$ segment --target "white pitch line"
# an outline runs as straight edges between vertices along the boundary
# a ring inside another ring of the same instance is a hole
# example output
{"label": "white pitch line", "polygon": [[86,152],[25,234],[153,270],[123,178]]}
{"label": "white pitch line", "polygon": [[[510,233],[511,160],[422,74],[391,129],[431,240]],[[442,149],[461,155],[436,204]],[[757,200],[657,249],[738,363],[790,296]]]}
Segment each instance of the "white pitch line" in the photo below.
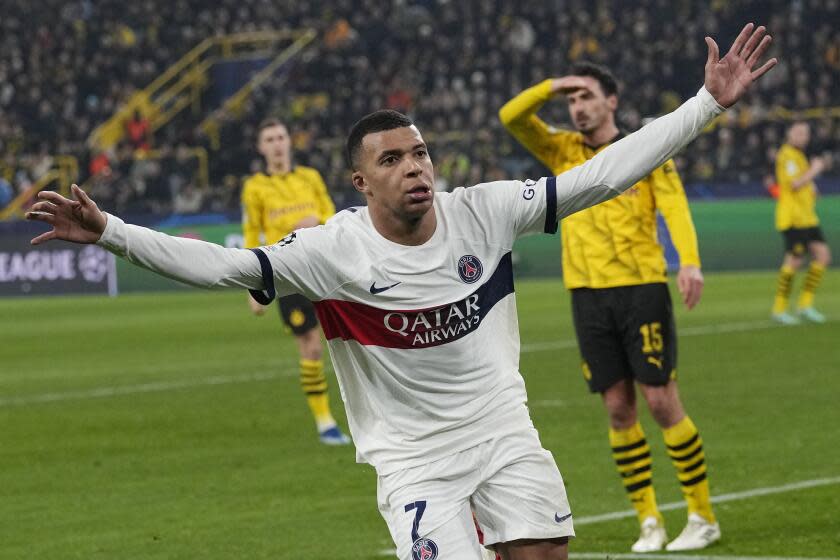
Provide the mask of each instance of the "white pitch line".
{"label": "white pitch line", "polygon": [[832,558],[826,557],[821,558],[809,557],[751,556],[717,555],[661,554],[660,553],[650,554],[616,553],[570,552],[568,557],[573,560],[675,560],[838,560],[837,557]]}
{"label": "white pitch line", "polygon": [[[613,559],[620,560],[838,560],[838,558],[809,558],[787,557],[726,556],[650,554],[570,552],[569,557],[573,560],[609,560]],[[834,477],[807,480],[780,486],[770,487],[761,487],[750,490],[719,495],[711,498],[712,503],[720,503],[734,501],[816,487],[840,484],[840,476]],[[583,517],[574,519],[575,526],[585,525],[637,516],[635,510],[625,510],[600,515]],[[660,511],[664,511],[685,508],[685,501],[667,503],[660,506]],[[379,556],[392,556],[397,552],[392,549],[383,549],[378,552]]]}
{"label": "white pitch line", "polygon": [[[775,494],[816,487],[840,484],[840,476],[808,480],[774,487],[765,487],[739,492],[718,495],[711,498],[712,503],[722,503]],[[636,510],[624,510],[603,514],[578,518],[574,520],[575,525],[585,525],[637,516]],[[687,507],[684,501],[666,503],[658,507],[662,511],[681,509]]]}
{"label": "white pitch line", "polygon": [[261,381],[293,375],[284,371],[284,374],[272,373],[262,373],[239,376],[216,376],[207,378],[171,381],[154,382],[121,386],[103,387],[86,390],[47,393],[17,397],[0,398],[0,408],[73,400],[82,400],[145,393],[163,392],[201,386],[210,386]]}
{"label": "white pitch line", "polygon": [[[297,375],[297,372],[284,372],[280,374],[256,374],[237,376],[222,376],[189,380],[157,382],[81,390],[30,395],[15,397],[0,397],[0,408],[74,400],[82,400],[134,394],[161,392],[204,386],[243,383],[268,380],[276,377]],[[690,327],[680,329],[679,336],[698,336],[714,334],[750,331],[781,327],[770,321],[754,321]],[[521,346],[521,353],[526,353],[575,348],[576,340],[563,340],[528,343]]]}

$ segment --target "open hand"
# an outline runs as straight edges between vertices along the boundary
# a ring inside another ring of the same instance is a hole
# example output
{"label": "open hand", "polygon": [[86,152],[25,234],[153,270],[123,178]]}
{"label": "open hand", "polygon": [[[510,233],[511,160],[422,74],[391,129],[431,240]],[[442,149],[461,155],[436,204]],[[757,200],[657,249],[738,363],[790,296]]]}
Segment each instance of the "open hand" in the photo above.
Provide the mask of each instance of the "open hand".
{"label": "open hand", "polygon": [[770,35],[766,35],[766,29],[762,25],[754,29],[754,24],[749,23],[743,29],[733,43],[728,53],[720,60],[718,46],[712,38],[706,36],[705,40],[708,46],[708,55],[705,67],[705,86],[719,104],[725,107],[730,107],[740,99],[749,88],[751,84],[778,63],[777,58],[772,58],[756,70],[752,70],[769,46],[772,40]]}
{"label": "open hand", "polygon": [[89,244],[97,242],[105,228],[107,217],[87,195],[81,188],[74,184],[71,188],[75,200],[68,199],[55,192],[49,191],[43,191],[37,194],[40,201],[35,203],[25,215],[26,219],[45,222],[51,225],[53,229],[32,239],[30,244],[35,245],[54,239],[70,241],[85,244]]}
{"label": "open hand", "polygon": [[677,285],[681,295],[684,304],[689,311],[700,301],[704,284],[704,279],[702,273],[698,267],[694,266],[684,266],[680,268],[677,277]]}
{"label": "open hand", "polygon": [[579,89],[588,89],[588,82],[581,76],[568,75],[563,77],[552,79],[551,86],[551,92],[554,93],[568,94]]}
{"label": "open hand", "polygon": [[824,157],[816,156],[811,159],[810,163],[810,167],[815,177],[822,173],[828,167],[827,163],[828,163]]}

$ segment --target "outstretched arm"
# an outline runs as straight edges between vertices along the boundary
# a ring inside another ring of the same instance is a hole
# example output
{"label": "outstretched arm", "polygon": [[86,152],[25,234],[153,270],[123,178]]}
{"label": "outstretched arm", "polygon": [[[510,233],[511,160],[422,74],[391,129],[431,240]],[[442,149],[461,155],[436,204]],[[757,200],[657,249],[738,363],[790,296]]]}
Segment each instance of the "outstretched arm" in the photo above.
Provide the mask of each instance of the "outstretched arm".
{"label": "outstretched arm", "polygon": [[756,29],[749,23],[741,32],[724,58],[720,60],[717,45],[710,37],[705,38],[708,48],[704,85],[695,97],[691,98],[675,111],[657,119],[638,131],[611,145],[587,162],[557,177],[557,219],[615,197],[665,162],[697,136],[712,119],[743,96],[752,83],[773,67],[777,62],[775,58],[753,70],[772,40],[763,26]]}
{"label": "outstretched arm", "polygon": [[53,192],[39,192],[39,200],[26,215],[27,219],[46,222],[52,226],[51,230],[33,239],[32,244],[39,244],[54,239],[58,239],[87,244],[96,243],[137,265],[167,277],[198,287],[208,288],[235,287],[262,290],[264,286],[259,260],[252,251],[240,249],[228,249],[218,245],[201,241],[174,237],[142,227],[126,224],[116,216],[110,216],[99,210],[95,203],[77,186],[73,184],[72,191],[77,200],[71,200]]}

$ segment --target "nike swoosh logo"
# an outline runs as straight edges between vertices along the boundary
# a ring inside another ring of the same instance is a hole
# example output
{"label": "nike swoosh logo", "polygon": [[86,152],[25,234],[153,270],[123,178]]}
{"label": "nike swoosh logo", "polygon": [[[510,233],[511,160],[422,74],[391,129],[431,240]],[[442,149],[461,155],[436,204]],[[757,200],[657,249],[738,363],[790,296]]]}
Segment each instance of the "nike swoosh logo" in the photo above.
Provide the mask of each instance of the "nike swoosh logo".
{"label": "nike swoosh logo", "polygon": [[371,294],[376,295],[392,288],[400,284],[402,282],[397,282],[391,285],[377,288],[374,281],[370,286],[369,290]]}
{"label": "nike swoosh logo", "polygon": [[570,513],[561,517],[556,512],[554,518],[554,519],[556,523],[561,523],[566,520],[572,517],[572,513]]}

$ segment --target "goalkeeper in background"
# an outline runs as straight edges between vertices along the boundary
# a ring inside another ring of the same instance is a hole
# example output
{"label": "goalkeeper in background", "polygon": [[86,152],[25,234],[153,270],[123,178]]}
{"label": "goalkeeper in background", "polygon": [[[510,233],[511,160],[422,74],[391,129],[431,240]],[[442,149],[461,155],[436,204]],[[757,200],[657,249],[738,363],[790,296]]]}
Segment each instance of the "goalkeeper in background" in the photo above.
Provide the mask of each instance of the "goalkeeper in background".
{"label": "goalkeeper in background", "polygon": [[[583,373],[591,391],[601,393],[610,419],[609,438],[615,463],[642,527],[640,537],[631,547],[632,552],[661,551],[667,540],[663,519],[658,509],[652,484],[652,463],[650,450],[637,415],[635,381],[661,429],[688,506],[688,522],[682,533],[666,546],[669,551],[702,549],[720,538],[720,529],[711,508],[702,441],[693,421],[686,415],[677,390],[676,375],[677,338],[662,247],[657,238],[657,209],[663,214],[681,261],[677,281],[685,305],[690,310],[700,299],[703,285],[696,236],[684,190],[673,161],[668,161],[620,196],[564,218],[561,223],[563,279],[572,296],[573,319],[583,362]],[[624,136],[614,123],[619,93],[615,79],[606,68],[588,63],[578,63],[563,78],[547,80],[519,94],[500,110],[500,119],[509,132],[556,175],[584,163],[609,144]],[[557,94],[565,96],[577,132],[554,129],[536,116],[537,111]]]}
{"label": "goalkeeper in background", "polygon": [[[244,243],[247,249],[276,243],[297,229],[316,226],[323,223],[336,212],[320,173],[313,168],[292,165],[291,140],[287,127],[278,119],[266,119],[257,128],[257,149],[266,162],[266,173],[258,173],[246,179],[242,192],[243,224]],[[330,445],[350,444],[350,439],[341,431],[331,413],[329,404],[327,380],[324,375],[322,358],[323,347],[319,325],[313,304],[299,293],[278,299],[280,314],[285,324],[294,333],[300,356],[300,381],[315,421],[321,442]],[[249,295],[250,308],[258,316],[265,312],[265,308]]]}

